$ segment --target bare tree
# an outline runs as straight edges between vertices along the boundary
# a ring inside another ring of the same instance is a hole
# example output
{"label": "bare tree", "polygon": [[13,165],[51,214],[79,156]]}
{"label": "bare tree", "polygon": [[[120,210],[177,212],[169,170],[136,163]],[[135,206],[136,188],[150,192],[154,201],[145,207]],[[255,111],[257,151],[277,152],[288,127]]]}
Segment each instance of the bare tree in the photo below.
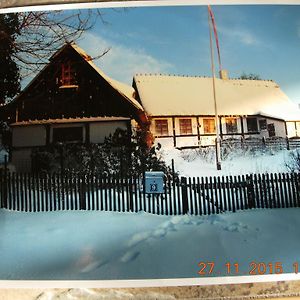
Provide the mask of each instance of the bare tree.
{"label": "bare tree", "polygon": [[[14,55],[13,56],[20,69],[22,78],[23,78],[39,71],[47,62],[50,56],[60,48],[64,43],[78,40],[84,32],[92,28],[99,17],[105,24],[101,10],[73,10],[71,11],[55,11],[53,12],[45,11],[18,13],[19,21],[19,34],[16,39],[14,47],[15,47]],[[109,50],[105,50],[103,53],[99,53],[97,58],[102,56]]]}

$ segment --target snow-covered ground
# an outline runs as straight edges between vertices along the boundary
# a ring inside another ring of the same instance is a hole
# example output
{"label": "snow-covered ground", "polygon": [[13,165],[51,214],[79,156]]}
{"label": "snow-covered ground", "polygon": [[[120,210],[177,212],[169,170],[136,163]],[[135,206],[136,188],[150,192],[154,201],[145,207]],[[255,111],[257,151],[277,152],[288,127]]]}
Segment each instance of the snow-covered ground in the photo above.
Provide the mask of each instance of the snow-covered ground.
{"label": "snow-covered ground", "polygon": [[[215,262],[212,276],[228,275],[225,263],[239,263],[238,274],[234,271],[229,275],[246,275],[251,270],[250,263],[254,261],[267,264],[272,263],[274,273],[275,263],[281,262],[284,274],[293,272],[293,263],[300,262],[299,251],[300,247],[299,230],[300,226],[299,209],[291,208],[288,209],[255,210],[207,216],[158,216],[145,213],[120,213],[88,211],[69,211],[38,213],[28,213],[0,210],[0,251],[1,255],[0,266],[0,279],[133,279],[202,277],[197,273],[200,269],[198,262]],[[267,267],[266,274],[270,273],[270,267]]]}
{"label": "snow-covered ground", "polygon": [[217,171],[216,166],[215,154],[212,149],[192,150],[180,150],[173,148],[162,148],[160,154],[163,160],[169,165],[171,165],[171,160],[174,159],[175,170],[182,176],[190,176],[194,177],[209,176],[237,175],[253,173],[280,172],[288,172],[286,165],[290,160],[290,154],[292,151],[285,150],[260,152],[248,152],[240,150],[235,151],[228,154],[225,159],[221,162],[222,166],[222,170]]}

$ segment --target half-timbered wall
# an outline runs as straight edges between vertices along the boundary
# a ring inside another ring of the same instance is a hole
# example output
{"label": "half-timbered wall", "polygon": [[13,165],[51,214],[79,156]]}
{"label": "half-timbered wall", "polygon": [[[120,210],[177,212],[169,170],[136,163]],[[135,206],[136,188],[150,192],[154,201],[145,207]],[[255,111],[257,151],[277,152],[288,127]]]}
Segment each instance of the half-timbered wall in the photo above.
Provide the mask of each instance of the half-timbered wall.
{"label": "half-timbered wall", "polygon": [[[156,141],[164,145],[180,148],[188,147],[207,146],[215,144],[216,133],[215,128],[211,122],[215,120],[213,116],[182,116],[166,117],[161,116],[157,117],[152,117],[151,122],[150,129],[156,139]],[[219,116],[220,128],[220,135],[223,140],[235,138],[236,139],[252,137],[270,137],[274,134],[274,136],[286,137],[285,121],[257,116]],[[190,132],[182,132],[180,124],[181,120],[185,120],[190,119],[191,126],[190,128]],[[167,132],[159,130],[157,130],[156,122],[160,122],[164,121],[167,125]],[[260,120],[265,124],[265,128],[260,128]],[[248,118],[252,120],[247,122]],[[270,131],[270,127],[274,131]]]}

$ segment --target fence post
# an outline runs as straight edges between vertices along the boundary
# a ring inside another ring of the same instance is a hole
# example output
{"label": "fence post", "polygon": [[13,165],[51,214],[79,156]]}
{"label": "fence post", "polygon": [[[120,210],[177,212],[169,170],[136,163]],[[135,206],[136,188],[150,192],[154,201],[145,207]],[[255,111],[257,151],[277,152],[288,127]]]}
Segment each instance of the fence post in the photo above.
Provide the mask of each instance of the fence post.
{"label": "fence post", "polygon": [[86,190],[85,179],[85,175],[81,176],[81,183],[79,180],[79,202],[80,210],[86,210]]}
{"label": "fence post", "polygon": [[290,150],[290,144],[288,136],[286,136],[286,142],[287,150]]}
{"label": "fence post", "polygon": [[181,185],[182,201],[182,212],[183,214],[187,214],[188,212],[188,199],[187,182],[187,178],[185,177],[181,177]]}
{"label": "fence post", "polygon": [[2,186],[3,192],[1,202],[1,207],[3,208],[7,208],[7,199],[8,195],[7,190],[7,186],[8,168],[8,157],[6,154],[4,157],[4,169],[3,176],[2,181],[3,179]]}
{"label": "fence post", "polygon": [[251,208],[250,209],[255,207],[255,198],[254,187],[252,174],[248,175],[246,175],[247,193],[247,208]]}

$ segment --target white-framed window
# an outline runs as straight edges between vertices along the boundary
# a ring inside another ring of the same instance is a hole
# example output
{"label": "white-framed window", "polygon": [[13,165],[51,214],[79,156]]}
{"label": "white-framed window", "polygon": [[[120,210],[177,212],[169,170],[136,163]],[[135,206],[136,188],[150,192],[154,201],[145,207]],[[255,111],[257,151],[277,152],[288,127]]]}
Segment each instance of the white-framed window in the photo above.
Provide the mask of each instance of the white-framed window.
{"label": "white-framed window", "polygon": [[253,117],[248,117],[246,118],[247,126],[247,132],[251,133],[252,132],[258,132],[258,127],[257,118]]}
{"label": "white-framed window", "polygon": [[211,134],[216,133],[215,119],[213,118],[207,118],[203,119],[203,124],[204,134]]}
{"label": "white-framed window", "polygon": [[181,135],[185,135],[192,134],[192,120],[190,118],[186,118],[184,119],[179,119],[179,125],[180,133]]}
{"label": "white-framed window", "polygon": [[233,117],[227,117],[229,118],[225,118],[226,128],[226,133],[237,133],[238,131],[237,118]]}
{"label": "white-framed window", "polygon": [[155,131],[156,135],[163,136],[167,136],[169,135],[168,128],[168,120],[166,119],[158,119],[160,120],[155,120]]}

